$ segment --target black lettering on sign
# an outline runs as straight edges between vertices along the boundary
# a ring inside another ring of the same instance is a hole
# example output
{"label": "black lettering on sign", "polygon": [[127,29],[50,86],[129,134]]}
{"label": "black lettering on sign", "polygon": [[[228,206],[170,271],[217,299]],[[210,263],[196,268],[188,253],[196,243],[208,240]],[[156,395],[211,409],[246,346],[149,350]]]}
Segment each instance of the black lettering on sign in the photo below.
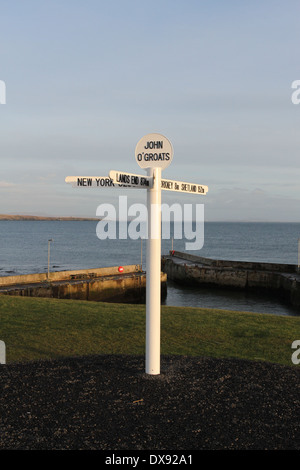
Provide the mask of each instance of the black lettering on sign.
{"label": "black lettering on sign", "polygon": [[116,176],[117,182],[121,183],[130,184],[130,176],[125,174],[118,174],[117,172]]}
{"label": "black lettering on sign", "polygon": [[137,160],[140,161],[144,160],[145,161],[168,161],[170,160],[170,156],[169,152],[153,153],[146,153],[142,152],[137,155]]}
{"label": "black lettering on sign", "polygon": [[147,178],[142,177],[141,178],[140,182],[141,186],[149,186],[149,180],[145,179]]}
{"label": "black lettering on sign", "polygon": [[170,189],[170,191],[173,187],[173,182],[170,182],[162,180],[161,183],[161,188],[164,189]]}
{"label": "black lettering on sign", "polygon": [[139,177],[135,176],[131,176],[131,184],[136,185],[140,184],[139,183]]}
{"label": "black lettering on sign", "polygon": [[109,187],[114,186],[112,179],[108,178],[95,178],[96,183],[98,187]]}
{"label": "black lettering on sign", "polygon": [[146,145],[146,146],[143,147],[146,149],[162,149],[163,147],[163,141],[148,141]]}
{"label": "black lettering on sign", "polygon": [[77,186],[92,186],[92,178],[77,178]]}

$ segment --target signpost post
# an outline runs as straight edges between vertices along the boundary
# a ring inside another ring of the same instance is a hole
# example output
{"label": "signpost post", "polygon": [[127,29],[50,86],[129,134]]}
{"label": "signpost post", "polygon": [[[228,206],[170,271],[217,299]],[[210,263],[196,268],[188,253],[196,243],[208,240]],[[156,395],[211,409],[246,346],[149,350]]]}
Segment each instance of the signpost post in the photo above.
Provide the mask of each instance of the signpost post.
{"label": "signpost post", "polygon": [[148,229],[146,261],[146,349],[146,361],[145,370],[147,374],[156,375],[160,374],[160,330],[161,308],[161,190],[165,190],[191,194],[205,195],[209,187],[198,184],[162,179],[162,170],[169,166],[173,158],[173,148],[169,140],[164,135],[152,133],[147,135],[140,139],[135,148],[135,157],[138,164],[141,168],[147,171],[147,176],[138,175],[122,171],[111,170],[108,177],[81,177],[74,176],[66,177],[65,181],[76,187],[95,187],[104,188],[109,187],[113,188],[117,187],[147,189]]}
{"label": "signpost post", "polygon": [[148,174],[154,178],[153,187],[147,190],[148,229],[146,260],[146,352],[146,373],[151,374],[160,374],[160,344],[161,290],[161,186],[161,168],[148,168]]}

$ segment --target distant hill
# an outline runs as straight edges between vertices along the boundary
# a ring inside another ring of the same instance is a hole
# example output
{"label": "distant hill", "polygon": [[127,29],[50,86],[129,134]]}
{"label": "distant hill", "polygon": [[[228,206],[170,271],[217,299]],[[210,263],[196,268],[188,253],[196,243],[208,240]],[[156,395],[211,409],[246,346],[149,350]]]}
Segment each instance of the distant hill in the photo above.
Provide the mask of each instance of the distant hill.
{"label": "distant hill", "polygon": [[45,217],[41,216],[25,215],[12,215],[0,214],[0,220],[51,220],[72,221],[84,221],[88,220],[95,221],[100,219],[98,218],[92,218],[72,217]]}

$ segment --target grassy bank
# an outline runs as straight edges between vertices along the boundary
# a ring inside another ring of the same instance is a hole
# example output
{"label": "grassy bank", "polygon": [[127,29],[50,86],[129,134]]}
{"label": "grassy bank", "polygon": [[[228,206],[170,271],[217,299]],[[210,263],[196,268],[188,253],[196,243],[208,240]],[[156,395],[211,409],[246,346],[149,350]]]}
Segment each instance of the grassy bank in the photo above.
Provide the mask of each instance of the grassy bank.
{"label": "grassy bank", "polygon": [[[145,355],[145,306],[52,299],[0,296],[0,338],[6,345],[7,363],[80,355],[99,354],[118,354]],[[293,341],[300,338],[300,317],[292,317],[206,309],[163,306],[161,320],[161,354],[197,355],[216,357],[232,357],[273,362],[292,366],[291,357],[293,352],[291,345]]]}

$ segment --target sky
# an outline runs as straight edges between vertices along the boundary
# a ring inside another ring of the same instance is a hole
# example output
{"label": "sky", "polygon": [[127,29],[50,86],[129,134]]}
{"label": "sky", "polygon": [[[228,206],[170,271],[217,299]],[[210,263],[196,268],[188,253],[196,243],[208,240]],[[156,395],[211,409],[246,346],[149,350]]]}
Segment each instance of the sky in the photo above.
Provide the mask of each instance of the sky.
{"label": "sky", "polygon": [[0,104],[0,214],[95,217],[98,206],[103,203],[118,205],[119,196],[128,195],[128,203],[146,202],[146,190],[73,188],[65,183],[65,176],[107,176],[110,170],[144,174],[134,158],[136,144],[144,136],[151,133],[161,133],[171,141],[174,151],[173,162],[163,172],[164,178],[207,185],[210,191],[204,197],[164,191],[161,197],[164,203],[204,204],[206,221],[257,221],[300,222],[300,105],[292,102],[292,83],[300,78],[299,46],[300,42],[300,1],[256,0],[245,2],[234,0],[43,0],[4,0],[0,7],[0,80],[6,84],[5,104]]}

